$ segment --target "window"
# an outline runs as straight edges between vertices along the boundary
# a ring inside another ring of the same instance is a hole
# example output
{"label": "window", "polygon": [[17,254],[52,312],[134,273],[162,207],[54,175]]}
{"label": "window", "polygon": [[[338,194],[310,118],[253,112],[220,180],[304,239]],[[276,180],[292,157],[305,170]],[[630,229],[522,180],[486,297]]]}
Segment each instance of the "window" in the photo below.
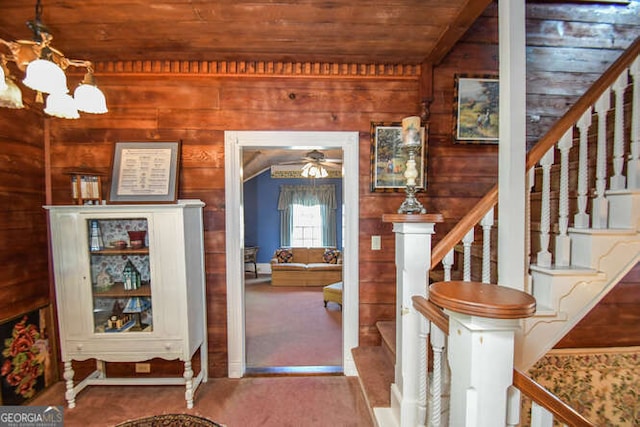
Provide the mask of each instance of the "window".
{"label": "window", "polygon": [[322,235],[322,231],[324,226],[320,205],[305,206],[295,203],[292,207],[292,222],[291,245],[295,247],[323,247]]}
{"label": "window", "polygon": [[280,213],[280,246],[305,247],[336,247],[336,209],[335,184],[309,186],[301,185],[282,185],[278,205]]}

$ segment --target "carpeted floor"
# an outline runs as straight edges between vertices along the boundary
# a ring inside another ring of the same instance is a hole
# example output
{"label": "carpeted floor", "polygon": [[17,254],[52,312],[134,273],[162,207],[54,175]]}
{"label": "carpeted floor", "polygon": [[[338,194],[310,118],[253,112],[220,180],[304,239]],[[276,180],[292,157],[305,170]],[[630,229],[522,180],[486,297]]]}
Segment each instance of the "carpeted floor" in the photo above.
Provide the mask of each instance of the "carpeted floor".
{"label": "carpeted floor", "polygon": [[322,287],[274,287],[264,280],[253,281],[247,280],[245,284],[247,367],[318,366],[342,366],[342,312],[338,304],[330,303],[325,309],[323,301]]}
{"label": "carpeted floor", "polygon": [[231,379],[227,378],[211,379],[199,387],[195,394],[194,409],[186,409],[183,386],[90,386],[77,395],[75,409],[67,409],[64,397],[64,381],[56,383],[28,404],[34,406],[64,406],[64,427],[112,427],[129,420],[156,415],[185,413],[209,419],[228,427],[371,427],[373,423],[356,377],[332,376],[313,376],[309,377],[270,377]]}

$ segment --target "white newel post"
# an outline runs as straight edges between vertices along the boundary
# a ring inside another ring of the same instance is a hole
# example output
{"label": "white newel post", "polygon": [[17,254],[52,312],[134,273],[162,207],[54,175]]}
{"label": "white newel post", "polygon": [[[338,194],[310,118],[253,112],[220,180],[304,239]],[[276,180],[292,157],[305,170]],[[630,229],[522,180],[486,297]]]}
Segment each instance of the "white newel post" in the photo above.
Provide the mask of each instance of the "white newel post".
{"label": "white newel post", "polygon": [[430,301],[443,308],[449,316],[448,358],[451,371],[451,392],[449,422],[451,426],[482,427],[504,426],[507,422],[507,405],[509,388],[512,384],[513,374],[515,331],[520,327],[520,319],[533,315],[535,311],[535,299],[530,295],[521,291],[502,286],[473,282],[454,281],[434,283],[430,288]]}
{"label": "white newel post", "polygon": [[[391,409],[398,426],[412,427],[425,425],[426,413],[427,356],[426,339],[428,332],[428,321],[413,308],[412,296],[418,295],[428,298],[428,273],[431,262],[431,235],[434,234],[435,223],[443,221],[441,214],[390,214],[383,216],[383,222],[392,222],[396,245],[396,284],[397,288],[396,305],[396,353],[395,380],[391,387]],[[419,365],[419,374],[415,371]]]}

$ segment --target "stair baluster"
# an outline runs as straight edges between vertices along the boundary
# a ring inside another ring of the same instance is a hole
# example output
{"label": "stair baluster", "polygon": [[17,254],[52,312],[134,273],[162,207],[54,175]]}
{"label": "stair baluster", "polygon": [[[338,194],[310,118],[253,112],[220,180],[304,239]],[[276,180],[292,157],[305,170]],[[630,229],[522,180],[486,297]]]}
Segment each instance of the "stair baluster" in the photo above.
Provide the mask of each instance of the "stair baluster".
{"label": "stair baluster", "polygon": [[608,87],[595,104],[595,108],[598,118],[597,153],[596,156],[596,197],[593,199],[592,224],[593,229],[603,229],[607,228],[608,216],[608,203],[605,197],[607,166],[607,144],[606,135],[607,113],[610,108],[610,90]]}
{"label": "stair baluster", "polygon": [[590,218],[586,211],[587,207],[588,197],[588,132],[591,125],[592,109],[590,106],[580,118],[577,124],[579,131],[580,142],[579,149],[578,180],[577,201],[578,211],[574,216],[574,227],[584,229],[589,228]]}
{"label": "stair baluster", "polygon": [[491,258],[490,254],[491,250],[491,231],[494,221],[494,209],[491,209],[483,218],[480,224],[482,226],[483,234],[482,268],[482,283],[491,283],[491,272],[490,268],[491,264]]}
{"label": "stair baluster", "polygon": [[558,213],[559,233],[556,237],[555,246],[555,266],[566,267],[570,265],[570,250],[571,240],[567,233],[569,222],[569,156],[572,146],[573,128],[570,128],[563,136],[558,144],[561,155],[560,185],[559,206]]}
{"label": "stair baluster", "polygon": [[640,76],[640,56],[633,63],[629,70],[632,80],[633,87],[632,98],[632,104],[630,146],[630,157],[628,163],[627,173],[628,177],[628,189],[640,189]]}
{"label": "stair baluster", "polygon": [[622,190],[626,188],[626,177],[621,173],[623,172],[625,148],[624,137],[624,92],[627,87],[628,79],[628,72],[626,69],[618,78],[612,87],[615,97],[615,109],[613,155],[612,163],[614,175],[610,177],[610,190]]}

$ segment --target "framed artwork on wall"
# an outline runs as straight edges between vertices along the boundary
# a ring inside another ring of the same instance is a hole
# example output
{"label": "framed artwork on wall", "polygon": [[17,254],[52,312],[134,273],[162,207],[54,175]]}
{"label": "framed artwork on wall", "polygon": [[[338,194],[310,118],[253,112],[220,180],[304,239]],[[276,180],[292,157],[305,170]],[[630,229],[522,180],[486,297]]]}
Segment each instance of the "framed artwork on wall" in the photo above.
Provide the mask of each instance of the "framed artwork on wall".
{"label": "framed artwork on wall", "polygon": [[[402,126],[400,122],[371,122],[371,192],[400,192],[405,188],[406,182],[404,175],[408,158],[407,152],[402,147]],[[424,189],[426,185],[426,127],[422,125],[420,132],[422,144],[416,155],[416,166],[418,173],[416,189]]]}
{"label": "framed artwork on wall", "polygon": [[455,143],[486,143],[497,144],[499,140],[499,81],[497,76],[477,76],[455,75],[454,102],[454,121],[453,137]]}
{"label": "framed artwork on wall", "polygon": [[0,323],[0,341],[2,348],[0,355],[0,365],[2,369],[0,376],[0,405],[21,405],[35,397],[48,386],[52,385],[56,377],[56,364],[53,354],[52,343],[49,339],[49,333],[52,329],[52,323],[51,308],[47,306],[21,315],[16,318]]}
{"label": "framed artwork on wall", "polygon": [[112,203],[174,203],[177,198],[178,173],[180,154],[180,141],[173,142],[117,142],[115,146],[112,170],[111,189],[108,200]]}

